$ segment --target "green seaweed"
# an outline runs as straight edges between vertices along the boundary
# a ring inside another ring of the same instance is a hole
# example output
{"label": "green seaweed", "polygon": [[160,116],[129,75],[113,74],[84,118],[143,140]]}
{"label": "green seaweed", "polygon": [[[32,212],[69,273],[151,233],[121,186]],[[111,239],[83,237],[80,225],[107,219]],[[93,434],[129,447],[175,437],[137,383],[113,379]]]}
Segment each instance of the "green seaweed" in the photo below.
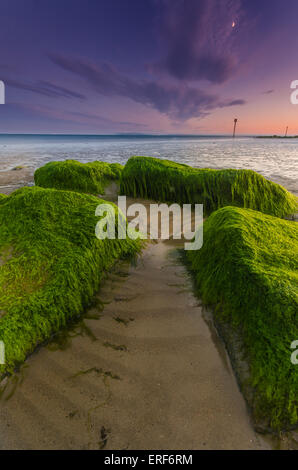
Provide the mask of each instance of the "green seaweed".
{"label": "green seaweed", "polygon": [[279,217],[284,217],[294,213],[298,210],[298,199],[281,186],[267,180],[256,172],[249,170],[239,170],[229,169],[225,170],[197,169],[181,164],[166,160],[162,160],[150,157],[132,157],[128,161],[121,175],[121,181],[120,192],[129,196],[147,198],[165,202],[176,202],[180,204],[204,204],[204,210],[206,215],[224,206],[235,206],[253,209],[261,212]]}
{"label": "green seaweed", "polygon": [[298,339],[298,225],[294,222],[273,217],[251,210],[232,207],[227,207],[219,210],[211,215],[204,225],[204,244],[201,250],[187,253],[194,275],[199,294],[205,304],[214,306],[215,318],[225,323],[240,334],[250,370],[249,382],[255,392],[252,405],[256,422],[266,422],[270,428],[288,428],[298,425],[298,367],[291,363],[291,343]]}
{"label": "green seaweed", "polygon": [[119,181],[123,166],[117,163],[110,164],[105,162],[96,161],[84,164],[75,160],[66,160],[59,162],[50,162],[35,171],[34,178],[36,185],[42,187],[76,191],[94,194],[104,194],[104,188],[113,181]]}
{"label": "green seaweed", "polygon": [[97,290],[104,273],[117,259],[133,255],[140,249],[140,242],[129,240],[98,240],[95,235],[95,226],[99,219],[95,215],[95,208],[103,201],[94,196],[74,192],[35,187],[19,189],[0,203],[0,338],[5,343],[6,364],[0,366],[0,374],[14,369],[15,365],[23,361],[35,348],[60,330],[72,319],[78,318],[90,304],[93,296]]}

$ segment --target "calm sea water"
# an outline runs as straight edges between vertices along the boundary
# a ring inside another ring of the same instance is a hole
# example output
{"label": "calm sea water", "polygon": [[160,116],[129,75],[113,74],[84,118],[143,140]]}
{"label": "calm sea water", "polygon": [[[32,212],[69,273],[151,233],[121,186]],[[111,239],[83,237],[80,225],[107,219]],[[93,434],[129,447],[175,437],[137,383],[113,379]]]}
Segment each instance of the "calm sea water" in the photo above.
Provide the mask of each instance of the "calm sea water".
{"label": "calm sea water", "polygon": [[6,171],[18,165],[26,165],[33,171],[38,167],[52,160],[76,159],[82,162],[97,160],[124,164],[131,155],[142,155],[168,159],[187,164],[200,168],[223,168],[252,169],[262,174],[267,178],[282,184],[291,191],[298,192],[298,139],[279,140],[271,139],[258,139],[251,137],[242,137],[234,140],[230,138],[217,136],[195,137],[167,136],[67,136],[0,135],[0,171]]}

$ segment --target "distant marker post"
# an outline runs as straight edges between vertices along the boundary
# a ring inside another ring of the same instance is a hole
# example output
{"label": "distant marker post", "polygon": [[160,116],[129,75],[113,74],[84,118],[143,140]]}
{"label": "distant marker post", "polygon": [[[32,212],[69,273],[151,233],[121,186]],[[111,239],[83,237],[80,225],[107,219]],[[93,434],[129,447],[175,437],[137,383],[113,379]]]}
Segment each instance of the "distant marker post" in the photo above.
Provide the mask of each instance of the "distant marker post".
{"label": "distant marker post", "polygon": [[236,132],[236,128],[238,120],[236,117],[234,120],[234,127],[233,134],[233,138],[235,138]]}

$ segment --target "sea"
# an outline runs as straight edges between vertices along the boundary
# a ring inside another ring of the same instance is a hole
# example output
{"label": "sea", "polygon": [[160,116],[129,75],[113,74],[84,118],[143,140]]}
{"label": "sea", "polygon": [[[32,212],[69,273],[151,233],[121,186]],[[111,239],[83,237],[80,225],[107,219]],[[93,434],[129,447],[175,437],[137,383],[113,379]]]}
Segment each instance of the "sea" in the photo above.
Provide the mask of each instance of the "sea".
{"label": "sea", "polygon": [[171,160],[198,168],[227,169],[225,168],[249,169],[259,172],[268,179],[281,184],[293,193],[298,193],[298,139],[262,139],[250,136],[242,136],[234,139],[224,136],[138,135],[22,135],[1,134],[0,139],[0,172],[5,172],[20,165],[28,167],[32,171],[50,161],[59,161],[67,159],[73,159],[83,162],[98,160],[108,162],[117,162],[123,164],[132,156],[149,156]]}

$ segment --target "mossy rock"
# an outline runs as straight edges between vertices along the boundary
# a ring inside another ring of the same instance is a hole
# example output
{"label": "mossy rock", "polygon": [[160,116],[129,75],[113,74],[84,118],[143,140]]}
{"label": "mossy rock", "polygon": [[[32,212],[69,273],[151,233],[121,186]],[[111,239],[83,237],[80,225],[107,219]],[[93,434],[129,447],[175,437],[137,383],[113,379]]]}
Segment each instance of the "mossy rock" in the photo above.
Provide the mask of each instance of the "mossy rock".
{"label": "mossy rock", "polygon": [[204,204],[204,211],[207,215],[224,206],[235,206],[248,208],[279,217],[284,217],[295,213],[298,209],[298,199],[281,186],[267,180],[262,176],[250,170],[238,170],[230,169],[226,170],[198,169],[166,160],[162,160],[150,157],[132,157],[128,161],[122,173],[120,192],[129,196],[147,198],[165,202],[176,202],[182,204]]}
{"label": "mossy rock", "polygon": [[298,425],[298,367],[291,363],[291,344],[298,339],[298,225],[294,222],[284,220],[269,216],[256,211],[231,207],[226,207],[212,214],[204,224],[204,244],[201,250],[186,253],[194,273],[198,292],[205,304],[215,306],[215,318],[235,329],[242,339],[250,370],[250,384],[254,391],[254,397],[251,403],[256,421],[267,425],[272,428],[290,428]]}
{"label": "mossy rock", "polygon": [[23,361],[38,345],[48,339],[70,320],[79,317],[90,302],[98,287],[103,274],[117,259],[133,255],[140,247],[139,242],[130,240],[98,240],[95,235],[95,228],[99,218],[95,216],[95,208],[103,201],[94,196],[74,192],[35,187],[19,189],[0,202],[0,338],[5,344],[6,354],[6,364],[0,366],[0,374],[6,371],[12,371],[16,364]]}
{"label": "mossy rock", "polygon": [[70,190],[92,194],[104,194],[105,187],[114,181],[119,181],[123,167],[117,163],[110,164],[105,162],[96,161],[88,163],[82,163],[75,160],[67,160],[59,162],[50,162],[35,171],[34,178],[36,186],[47,188],[53,188],[57,189]]}

